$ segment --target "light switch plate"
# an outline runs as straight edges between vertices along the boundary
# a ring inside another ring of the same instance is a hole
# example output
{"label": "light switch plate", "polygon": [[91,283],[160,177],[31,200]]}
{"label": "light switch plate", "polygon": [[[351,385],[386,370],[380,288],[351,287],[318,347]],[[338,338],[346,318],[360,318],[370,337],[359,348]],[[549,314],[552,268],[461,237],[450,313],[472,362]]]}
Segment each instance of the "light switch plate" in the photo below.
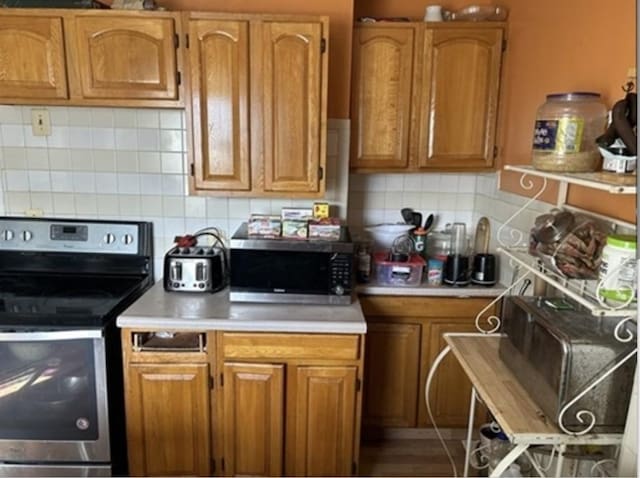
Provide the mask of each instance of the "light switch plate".
{"label": "light switch plate", "polygon": [[44,109],[31,109],[32,127],[32,131],[34,136],[47,136],[51,135],[51,129],[50,116],[48,110]]}

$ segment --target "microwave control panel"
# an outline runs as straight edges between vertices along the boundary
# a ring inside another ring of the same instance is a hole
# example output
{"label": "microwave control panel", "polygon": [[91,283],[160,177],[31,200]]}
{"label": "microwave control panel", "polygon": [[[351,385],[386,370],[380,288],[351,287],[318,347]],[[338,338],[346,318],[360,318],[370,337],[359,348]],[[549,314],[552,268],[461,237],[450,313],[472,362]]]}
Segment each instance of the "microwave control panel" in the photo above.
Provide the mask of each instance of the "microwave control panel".
{"label": "microwave control panel", "polygon": [[348,254],[337,253],[332,257],[331,264],[330,290],[333,295],[348,295],[351,293],[352,275],[352,266],[353,254]]}

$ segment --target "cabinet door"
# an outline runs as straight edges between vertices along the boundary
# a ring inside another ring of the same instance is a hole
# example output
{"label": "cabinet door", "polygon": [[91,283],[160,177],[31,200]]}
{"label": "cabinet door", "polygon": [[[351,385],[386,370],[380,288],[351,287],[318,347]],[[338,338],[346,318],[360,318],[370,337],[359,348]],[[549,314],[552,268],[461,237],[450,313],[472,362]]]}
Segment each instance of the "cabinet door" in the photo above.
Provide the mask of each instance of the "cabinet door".
{"label": "cabinet door", "polygon": [[421,100],[421,111],[418,154],[420,167],[448,169],[489,168],[493,163],[502,45],[502,28],[445,28],[432,30],[428,28],[425,33],[423,83],[428,94]]}
{"label": "cabinet door", "polygon": [[62,26],[62,19],[58,17],[40,16],[8,16],[0,16],[0,98],[13,99],[62,99],[67,98],[67,83]]}
{"label": "cabinet door", "polygon": [[420,360],[421,328],[419,324],[389,323],[368,322],[364,373],[365,373],[363,404],[363,424],[392,427],[416,427]]}
{"label": "cabinet door", "polygon": [[415,31],[413,27],[388,28],[362,27],[355,29],[353,50],[352,101],[351,110],[352,114],[351,167],[356,168],[402,169],[408,167],[409,153],[409,141],[414,53]]}
{"label": "cabinet door", "polygon": [[225,475],[229,476],[242,475],[283,476],[284,382],[284,364],[266,364],[224,363],[224,441]]}
{"label": "cabinet door", "polygon": [[247,191],[251,190],[249,138],[249,37],[248,22],[224,20],[190,20],[189,25],[191,43],[189,48],[192,98],[195,188],[199,189],[212,190]]}
{"label": "cabinet door", "polygon": [[262,28],[262,70],[259,75],[262,82],[262,122],[251,126],[262,128],[262,136],[264,180],[264,190],[268,192],[307,192],[324,193],[324,185],[326,117],[326,59],[323,23],[265,22]]}
{"label": "cabinet door", "polygon": [[[462,427],[467,425],[471,390],[471,384],[455,357],[450,352],[440,364],[431,384],[430,395],[430,405],[437,425],[444,427]],[[450,319],[434,319],[428,327],[428,364],[427,373],[439,353],[446,345],[442,334],[450,332],[477,332],[474,321],[469,319],[455,321]],[[426,415],[426,407],[423,400],[420,406],[425,408]],[[426,374],[422,380],[426,380]]]}
{"label": "cabinet door", "polygon": [[301,366],[296,369],[295,382],[295,396],[289,406],[286,419],[294,422],[294,434],[288,442],[288,454],[293,454],[293,468],[287,471],[287,475],[304,476],[347,476],[352,474],[354,465],[354,454],[357,366]]}
{"label": "cabinet door", "polygon": [[135,476],[169,476],[192,475],[206,476],[211,475],[209,381],[208,364],[130,364],[127,370],[128,385],[126,394],[127,420],[127,435],[129,455],[129,473]]}
{"label": "cabinet door", "polygon": [[84,16],[78,15],[73,18],[75,33],[72,52],[76,59],[75,66],[80,81],[81,97],[88,99],[143,99],[172,100],[178,97],[176,66],[176,52],[174,19],[170,18],[153,18],[146,16],[127,17],[111,16]]}

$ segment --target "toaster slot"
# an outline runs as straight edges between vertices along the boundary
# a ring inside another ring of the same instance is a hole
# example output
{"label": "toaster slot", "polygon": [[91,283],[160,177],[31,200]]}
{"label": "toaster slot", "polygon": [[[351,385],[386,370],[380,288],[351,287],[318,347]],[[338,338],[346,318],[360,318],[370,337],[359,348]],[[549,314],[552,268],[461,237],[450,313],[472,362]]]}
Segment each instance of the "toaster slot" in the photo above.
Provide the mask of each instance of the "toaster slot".
{"label": "toaster slot", "polygon": [[170,270],[170,279],[173,281],[180,281],[182,278],[182,264],[179,262],[173,261],[170,265],[169,272]]}

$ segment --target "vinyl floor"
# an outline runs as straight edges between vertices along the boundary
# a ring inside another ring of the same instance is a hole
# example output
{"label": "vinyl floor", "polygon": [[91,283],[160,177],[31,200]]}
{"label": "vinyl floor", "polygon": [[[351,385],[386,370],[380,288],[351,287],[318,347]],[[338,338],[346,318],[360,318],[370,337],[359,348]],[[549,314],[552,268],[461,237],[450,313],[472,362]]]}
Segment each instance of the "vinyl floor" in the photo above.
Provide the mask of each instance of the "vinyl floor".
{"label": "vinyl floor", "polygon": [[[359,472],[360,476],[386,476],[393,477],[397,476],[414,477],[450,477],[454,476],[451,465],[441,444],[435,435],[428,433],[416,433],[415,436],[386,436],[373,439],[363,439],[360,450],[360,465]],[[464,449],[462,445],[463,431],[451,431],[444,430],[443,434],[457,469],[457,476],[462,476],[464,464]]]}

